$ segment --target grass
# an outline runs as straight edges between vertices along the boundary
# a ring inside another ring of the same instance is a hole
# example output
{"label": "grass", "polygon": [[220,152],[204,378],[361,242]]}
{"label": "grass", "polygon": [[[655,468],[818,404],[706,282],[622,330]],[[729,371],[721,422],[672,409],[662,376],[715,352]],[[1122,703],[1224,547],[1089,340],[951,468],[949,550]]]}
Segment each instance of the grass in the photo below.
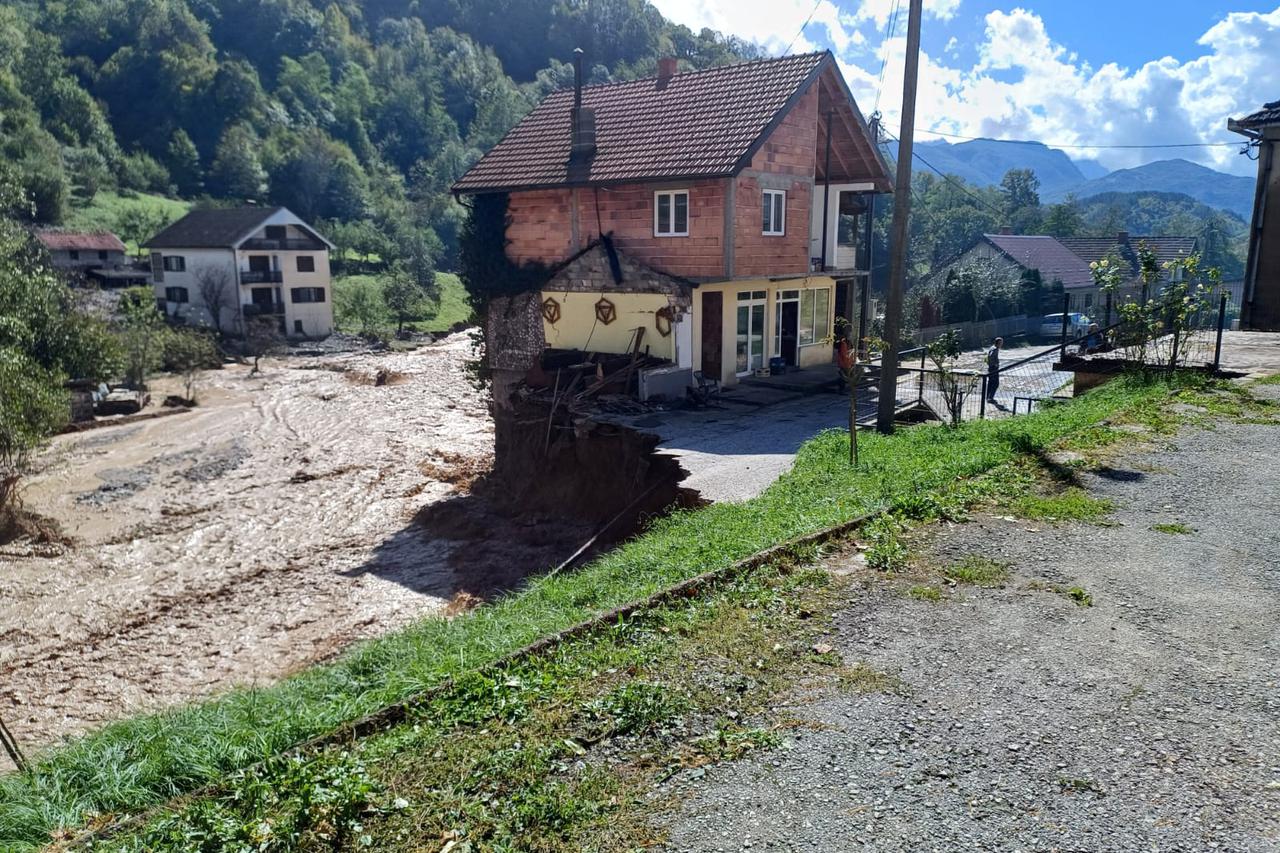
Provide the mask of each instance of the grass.
{"label": "grass", "polygon": [[[407,322],[405,328],[420,332],[443,332],[469,319],[471,312],[466,291],[455,273],[437,272],[438,298],[429,315]],[[340,331],[355,333],[363,331],[360,322],[346,307],[352,292],[362,287],[370,289],[377,304],[381,309],[381,293],[385,280],[377,274],[335,276],[333,281],[335,316],[335,322]],[[377,325],[394,330],[395,322],[383,309],[377,319]]]}
{"label": "grass", "polygon": [[955,582],[983,587],[999,587],[1008,580],[1010,573],[1010,564],[995,561],[980,555],[969,555],[958,564],[948,566],[943,569],[944,576]]}
{"label": "grass", "polygon": [[1072,487],[1052,495],[1024,495],[1013,502],[1013,511],[1023,518],[1053,522],[1066,521],[1098,521],[1113,511],[1114,505],[1110,500],[1091,497],[1087,492],[1077,487]]}
{"label": "grass", "polygon": [[[73,209],[65,224],[70,228],[91,230],[96,229],[116,230],[119,218],[125,211],[137,207],[161,212],[171,221],[178,219],[189,211],[192,205],[188,202],[150,194],[126,192],[98,192],[89,203]],[[129,252],[137,254],[137,245],[128,243]]]}
{"label": "grass", "polygon": [[942,596],[939,589],[935,587],[926,585],[917,585],[909,588],[907,592],[909,597],[918,600],[934,602],[940,601]]}
{"label": "grass", "polygon": [[1151,529],[1156,532],[1173,535],[1189,535],[1195,532],[1194,528],[1182,523],[1160,523],[1152,526]]}
{"label": "grass", "polygon": [[[235,781],[229,794],[154,819],[145,829],[97,848],[106,851],[169,849],[298,849],[292,839],[311,833],[316,849],[439,850],[453,839],[463,849],[565,853],[569,851],[639,849],[654,841],[646,816],[654,787],[675,773],[781,746],[779,726],[746,727],[737,720],[761,715],[774,696],[800,679],[823,679],[842,687],[842,674],[811,663],[806,647],[826,629],[851,588],[816,570],[789,572],[767,565],[717,588],[701,598],[649,611],[564,647],[558,654],[522,662],[486,677],[468,678],[392,730],[314,757],[315,771],[284,763]],[[898,690],[898,679],[857,667],[859,692]]]}
{"label": "grass", "polygon": [[[531,581],[525,589],[454,619],[428,618],[409,628],[357,646],[333,664],[312,668],[268,688],[237,690],[191,706],[125,720],[39,755],[32,773],[0,777],[0,848],[33,849],[60,827],[78,826],[97,814],[124,812],[163,802],[383,706],[420,693],[556,631],[697,574],[727,565],[768,547],[889,506],[911,494],[950,492],[961,482],[980,490],[974,477],[1016,459],[1029,448],[1047,448],[1122,411],[1157,410],[1169,394],[1168,386],[1122,379],[1071,402],[1016,419],[973,422],[956,429],[927,424],[886,436],[870,434],[860,438],[863,466],[855,471],[847,465],[848,434],[833,429],[804,444],[793,468],[756,499],[675,513],[656,522],[647,532],[575,572]],[[485,694],[496,702],[502,692]]]}

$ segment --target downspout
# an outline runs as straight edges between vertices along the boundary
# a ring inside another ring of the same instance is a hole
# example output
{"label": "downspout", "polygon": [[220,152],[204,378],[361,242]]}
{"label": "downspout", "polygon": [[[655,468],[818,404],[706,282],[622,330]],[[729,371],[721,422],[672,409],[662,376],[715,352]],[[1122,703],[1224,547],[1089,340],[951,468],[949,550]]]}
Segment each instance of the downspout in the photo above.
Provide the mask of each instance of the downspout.
{"label": "downspout", "polygon": [[831,178],[830,173],[831,145],[831,130],[833,111],[828,110],[827,117],[827,130],[825,147],[824,184],[824,197],[823,228],[821,244],[821,271],[826,271],[827,267],[829,220],[830,209],[829,204]]}

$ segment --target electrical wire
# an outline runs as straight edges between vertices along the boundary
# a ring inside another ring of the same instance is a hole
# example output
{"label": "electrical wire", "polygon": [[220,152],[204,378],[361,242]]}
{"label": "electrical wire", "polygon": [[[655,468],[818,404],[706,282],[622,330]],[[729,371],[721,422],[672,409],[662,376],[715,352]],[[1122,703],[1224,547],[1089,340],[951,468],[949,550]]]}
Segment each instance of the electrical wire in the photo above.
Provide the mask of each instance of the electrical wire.
{"label": "electrical wire", "polygon": [[817,0],[813,8],[783,53],[783,55],[789,54],[793,45],[801,36],[806,28],[812,20],[823,0]]}
{"label": "electrical wire", "polygon": [[996,140],[989,137],[978,137],[921,128],[916,128],[916,132],[970,141],[998,141],[1012,144],[1043,145],[1050,148],[1064,149],[1109,150],[1136,150],[1197,148],[1238,146],[1240,142],[1216,142],[1148,144],[1144,145],[1132,144],[1104,144],[1100,145],[1080,144],[1060,144],[1044,142],[1036,140]]}
{"label": "electrical wire", "polygon": [[881,47],[882,63],[878,78],[877,90],[874,105],[872,112],[877,113],[885,79],[888,56],[888,47],[896,28],[896,23],[900,10],[900,0],[894,0],[894,4],[886,21],[886,28]]}

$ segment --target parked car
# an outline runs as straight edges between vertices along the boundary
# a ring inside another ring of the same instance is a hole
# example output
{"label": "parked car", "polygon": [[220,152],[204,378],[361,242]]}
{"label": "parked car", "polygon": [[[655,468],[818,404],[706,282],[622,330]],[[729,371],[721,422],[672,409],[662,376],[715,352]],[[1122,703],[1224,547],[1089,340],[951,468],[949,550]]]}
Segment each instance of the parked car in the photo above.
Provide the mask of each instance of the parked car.
{"label": "parked car", "polygon": [[[1063,321],[1062,313],[1043,315],[1038,330],[1039,337],[1057,339],[1061,337]],[[1067,318],[1067,336],[1069,340],[1084,336],[1088,331],[1090,325],[1093,321],[1085,315],[1080,313],[1068,313]]]}

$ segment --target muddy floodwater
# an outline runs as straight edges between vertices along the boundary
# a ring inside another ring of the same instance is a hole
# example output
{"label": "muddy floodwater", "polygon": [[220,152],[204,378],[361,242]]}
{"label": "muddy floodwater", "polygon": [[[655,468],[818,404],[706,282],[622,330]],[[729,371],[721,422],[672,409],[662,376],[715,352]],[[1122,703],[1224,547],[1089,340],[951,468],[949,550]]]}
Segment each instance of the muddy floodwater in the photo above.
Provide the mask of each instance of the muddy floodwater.
{"label": "muddy floodwater", "polygon": [[24,491],[26,508],[59,522],[71,544],[50,546],[15,543],[0,547],[0,712],[23,744],[45,744],[128,714],[206,696],[235,685],[268,683],[333,655],[355,640],[376,635],[439,609],[469,586],[449,565],[450,542],[415,529],[414,520],[427,506],[451,497],[472,471],[483,469],[492,453],[493,431],[485,397],[470,386],[463,365],[470,356],[469,338],[461,334],[410,353],[358,354],[265,361],[261,376],[240,365],[204,373],[196,386],[201,405],[188,413],[58,437],[42,456]]}

